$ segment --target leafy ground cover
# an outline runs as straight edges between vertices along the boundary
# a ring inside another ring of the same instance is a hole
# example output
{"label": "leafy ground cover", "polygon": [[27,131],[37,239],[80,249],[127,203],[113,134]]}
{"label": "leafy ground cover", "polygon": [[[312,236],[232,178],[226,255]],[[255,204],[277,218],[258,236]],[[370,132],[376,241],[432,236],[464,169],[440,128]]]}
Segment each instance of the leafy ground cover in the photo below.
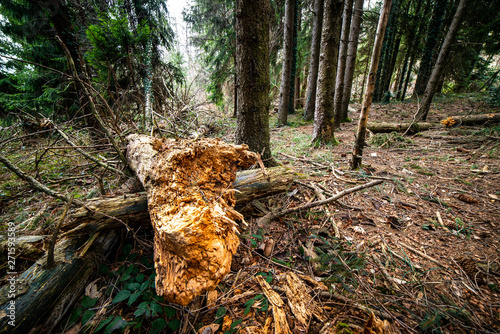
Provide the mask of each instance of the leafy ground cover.
{"label": "leafy ground cover", "polygon": [[[185,308],[169,304],[155,294],[151,231],[137,231],[135,240],[130,234],[113,262],[101,264],[98,275],[58,331],[67,333],[156,332],[189,333],[198,331],[205,326],[218,326],[220,333],[272,333],[273,306],[255,277],[262,276],[285,302],[287,320],[294,333],[354,333],[360,331],[371,313],[390,322],[395,333],[492,333],[500,331],[500,236],[500,128],[497,123],[478,126],[443,128],[438,121],[453,115],[499,112],[470,97],[436,99],[428,119],[437,125],[430,130],[406,137],[396,133],[369,135],[361,169],[351,172],[348,167],[358,117],[352,113],[353,123],[344,123],[336,135],[339,145],[316,148],[311,147],[312,123],[302,122],[300,113],[290,116],[290,126],[271,129],[272,151],[278,161],[308,176],[293,183],[286,193],[260,200],[246,207],[245,214],[249,227],[241,232],[241,244],[233,262],[232,270],[215,291],[201,297]],[[29,170],[43,182],[66,193],[71,192],[77,197],[109,196],[119,193],[124,179],[112,173],[96,171],[71,149],[46,150],[50,146],[64,146],[56,137],[29,139],[10,143],[1,147],[3,153],[25,170]],[[50,234],[63,204],[33,190],[0,165],[0,213],[4,223],[14,220],[25,234]],[[291,271],[305,282],[314,302],[321,306],[324,318],[312,317],[305,330],[290,310],[284,285]],[[351,194],[334,203],[280,218],[265,226],[255,225],[255,220],[267,212],[312,201],[322,192],[326,197],[348,188],[379,178],[383,184]],[[416,110],[416,102],[373,105],[370,120],[395,122],[408,121]],[[233,142],[235,122],[211,112],[200,116],[211,130],[209,134]],[[93,151],[111,163],[115,160],[104,145],[98,146],[82,133],[74,131],[74,136],[82,146],[94,145]],[[340,232],[336,237],[334,223]]]}

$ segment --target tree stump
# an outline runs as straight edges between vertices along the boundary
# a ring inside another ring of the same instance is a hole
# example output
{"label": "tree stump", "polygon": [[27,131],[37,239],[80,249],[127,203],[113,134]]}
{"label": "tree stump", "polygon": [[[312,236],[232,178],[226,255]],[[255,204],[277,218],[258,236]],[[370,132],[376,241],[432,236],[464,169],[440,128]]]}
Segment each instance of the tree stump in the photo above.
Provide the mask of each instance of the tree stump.
{"label": "tree stump", "polygon": [[259,157],[256,153],[250,152],[246,145],[230,145],[216,139],[182,140],[164,139],[162,140],[140,135],[132,135],[128,137],[127,157],[131,167],[137,174],[147,191],[149,211],[155,232],[154,243],[157,294],[163,296],[170,302],[186,305],[195,297],[216,286],[229,271],[233,255],[239,244],[236,227],[236,221],[243,221],[243,216],[233,209],[235,202],[233,184],[238,168],[246,168],[258,161]]}

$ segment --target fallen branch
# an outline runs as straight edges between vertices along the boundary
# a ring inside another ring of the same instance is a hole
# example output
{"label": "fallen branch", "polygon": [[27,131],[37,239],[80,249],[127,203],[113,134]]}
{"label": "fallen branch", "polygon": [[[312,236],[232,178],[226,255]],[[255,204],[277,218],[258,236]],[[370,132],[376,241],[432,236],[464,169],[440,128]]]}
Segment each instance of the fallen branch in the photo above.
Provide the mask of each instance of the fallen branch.
{"label": "fallen branch", "polygon": [[275,219],[297,211],[305,210],[332,202],[351,193],[383,183],[383,180],[376,180],[351,188],[344,190],[333,196],[326,199],[308,203],[304,205],[291,208],[287,209],[283,209],[275,212],[271,212],[260,218],[257,221],[258,226],[264,226],[268,224]]}
{"label": "fallen branch", "polygon": [[421,256],[430,261],[435,263],[440,266],[444,268],[446,268],[446,266],[442,264],[442,263],[426,254],[400,241],[398,243],[409,250],[416,254]]}
{"label": "fallen branch", "polygon": [[83,150],[78,146],[74,144],[66,134],[56,126],[56,124],[52,122],[53,125],[55,130],[62,136],[69,145],[86,158],[94,162],[100,166],[104,168],[119,174],[122,175],[126,175],[123,172],[104,163],[98,159],[92,156]]}
{"label": "fallen branch", "polygon": [[[340,233],[337,225],[333,217],[328,208],[325,209],[325,210],[328,220],[330,220],[332,224],[333,230],[334,228],[334,233],[336,238],[340,238]],[[312,183],[311,184],[315,192],[320,199],[320,200],[324,200],[327,198],[326,197],[322,191]]]}
{"label": "fallen branch", "polygon": [[[0,153],[0,161],[9,169],[13,172],[20,178],[29,183],[32,187],[49,195],[65,202],[70,202],[70,196],[66,196],[53,190],[52,190],[24,172],[10,161],[4,156]],[[74,203],[83,207],[86,207],[85,203],[75,199],[73,201]]]}

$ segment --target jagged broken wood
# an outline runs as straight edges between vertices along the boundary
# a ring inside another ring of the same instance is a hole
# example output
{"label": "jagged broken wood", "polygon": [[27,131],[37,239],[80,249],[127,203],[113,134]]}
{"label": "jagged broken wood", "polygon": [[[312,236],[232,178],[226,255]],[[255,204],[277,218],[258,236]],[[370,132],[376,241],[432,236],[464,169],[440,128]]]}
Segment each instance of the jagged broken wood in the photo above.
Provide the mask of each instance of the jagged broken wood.
{"label": "jagged broken wood", "polygon": [[248,151],[247,145],[231,145],[217,139],[179,140],[169,139],[158,139],[142,135],[128,135],[127,157],[130,167],[133,169],[146,190],[148,198],[148,208],[155,233],[154,242],[156,277],[156,292],[170,302],[186,305],[195,297],[206,291],[214,288],[229,271],[233,255],[239,244],[237,233],[237,221],[243,221],[243,216],[234,210],[235,200],[233,185],[238,168],[247,168],[260,160],[259,154]]}
{"label": "jagged broken wood", "polygon": [[[71,214],[72,219],[67,221],[62,227],[63,232],[62,236],[93,233],[127,226],[133,227],[136,226],[151,226],[151,223],[148,211],[147,195],[143,192],[141,193],[129,194],[107,198],[101,198],[90,200],[85,203],[90,211],[82,207]],[[261,171],[257,169],[237,172],[235,181],[232,186],[235,190],[236,206],[242,206],[256,199],[279,193],[285,192],[293,181],[301,176],[291,169],[286,166],[267,168],[267,176],[263,175]]]}

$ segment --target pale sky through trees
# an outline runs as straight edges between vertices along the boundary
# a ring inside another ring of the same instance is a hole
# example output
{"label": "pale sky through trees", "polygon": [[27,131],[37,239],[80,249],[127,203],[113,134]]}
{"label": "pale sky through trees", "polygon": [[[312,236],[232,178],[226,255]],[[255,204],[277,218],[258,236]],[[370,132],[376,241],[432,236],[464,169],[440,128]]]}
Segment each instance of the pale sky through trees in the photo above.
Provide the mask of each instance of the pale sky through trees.
{"label": "pale sky through trees", "polygon": [[184,23],[182,12],[188,4],[188,0],[167,0],[167,5],[171,21],[170,23],[176,35],[179,45],[179,49],[183,54],[187,53],[187,27],[185,21]]}

